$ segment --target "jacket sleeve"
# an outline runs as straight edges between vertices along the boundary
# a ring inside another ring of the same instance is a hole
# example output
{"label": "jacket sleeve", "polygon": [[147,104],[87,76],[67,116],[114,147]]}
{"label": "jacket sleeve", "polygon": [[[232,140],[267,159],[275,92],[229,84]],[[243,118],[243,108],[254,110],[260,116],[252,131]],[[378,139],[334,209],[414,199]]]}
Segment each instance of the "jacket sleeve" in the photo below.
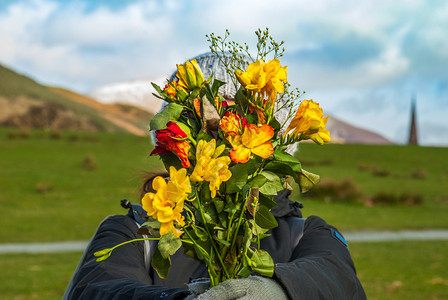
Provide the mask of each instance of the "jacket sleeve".
{"label": "jacket sleeve", "polygon": [[120,243],[136,238],[142,237],[137,234],[137,225],[133,219],[128,216],[120,215],[107,217],[101,224],[86,249],[67,289],[63,299],[180,299],[184,299],[189,293],[187,289],[176,289],[153,285],[147,269],[145,266],[145,248],[142,242],[135,242],[119,247],[114,250],[109,258],[101,262],[96,262],[95,252],[106,248],[110,248]]}
{"label": "jacket sleeve", "polygon": [[304,229],[303,236],[297,246],[293,251],[291,261],[286,263],[276,263],[274,276],[283,286],[291,299],[366,299],[366,296],[359,280],[345,240],[335,228],[329,225],[319,217],[311,216],[306,219]]}

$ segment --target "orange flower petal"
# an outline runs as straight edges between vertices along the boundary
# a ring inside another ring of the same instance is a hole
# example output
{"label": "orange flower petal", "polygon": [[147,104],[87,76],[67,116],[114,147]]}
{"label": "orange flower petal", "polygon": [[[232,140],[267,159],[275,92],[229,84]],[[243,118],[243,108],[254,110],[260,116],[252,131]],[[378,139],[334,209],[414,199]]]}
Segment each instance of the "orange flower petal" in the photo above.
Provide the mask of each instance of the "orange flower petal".
{"label": "orange flower petal", "polygon": [[233,161],[239,163],[246,163],[249,159],[251,154],[251,150],[241,145],[240,147],[234,148],[230,151],[230,156]]}
{"label": "orange flower petal", "polygon": [[271,142],[267,142],[259,146],[252,148],[251,151],[252,153],[265,159],[272,155],[274,153],[273,146]]}
{"label": "orange flower petal", "polygon": [[250,125],[247,125],[244,132],[242,136],[242,143],[245,147],[249,148],[253,148],[260,145],[264,143],[273,137],[274,133],[274,131],[272,127],[266,124],[263,125],[259,127],[253,124],[248,124]]}

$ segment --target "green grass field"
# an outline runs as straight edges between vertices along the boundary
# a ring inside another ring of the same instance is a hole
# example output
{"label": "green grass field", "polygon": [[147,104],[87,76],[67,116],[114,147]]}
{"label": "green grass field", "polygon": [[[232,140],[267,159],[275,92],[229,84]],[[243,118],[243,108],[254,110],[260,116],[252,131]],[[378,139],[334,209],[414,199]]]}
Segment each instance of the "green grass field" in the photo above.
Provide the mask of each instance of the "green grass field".
{"label": "green grass field", "polygon": [[[0,132],[0,203],[3,215],[0,221],[0,243],[40,242],[89,239],[102,219],[109,214],[125,213],[118,203],[125,198],[133,202],[139,202],[139,187],[142,172],[163,168],[157,159],[148,157],[152,147],[149,139],[123,134],[65,132],[58,134],[43,131],[21,132],[2,128]],[[304,215],[318,215],[342,230],[371,229],[448,228],[448,192],[446,185],[448,178],[447,148],[392,146],[328,145],[321,147],[310,144],[302,144],[298,155],[303,163],[303,168],[321,175],[323,179],[341,180],[351,179],[360,191],[362,200],[380,192],[400,194],[409,192],[421,195],[423,200],[422,205],[377,205],[370,207],[362,204],[328,203],[301,197],[295,192],[294,197],[305,203]],[[448,299],[448,263],[445,257],[447,242],[426,242],[352,243],[351,249],[359,275],[370,299]],[[61,254],[21,255],[0,255],[0,299],[60,299],[82,253],[65,253]],[[380,170],[382,175],[374,174],[373,170]]]}

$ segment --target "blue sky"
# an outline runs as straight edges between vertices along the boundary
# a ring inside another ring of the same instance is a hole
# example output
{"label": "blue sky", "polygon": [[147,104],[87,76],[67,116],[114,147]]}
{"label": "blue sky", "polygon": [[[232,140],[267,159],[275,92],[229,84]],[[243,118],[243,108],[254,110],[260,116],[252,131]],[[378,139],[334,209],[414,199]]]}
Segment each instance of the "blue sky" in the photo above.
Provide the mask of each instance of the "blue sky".
{"label": "blue sky", "polygon": [[246,1],[166,0],[103,0],[99,1],[77,0],[1,0],[0,5],[0,63],[26,74],[45,84],[62,86],[84,93],[104,84],[140,78],[157,78],[172,73],[176,64],[208,50],[205,35],[211,33],[224,34],[226,28],[230,30],[232,39],[255,46],[255,29],[268,27],[275,40],[285,40],[286,51],[281,63],[288,66],[288,79],[294,86],[307,91],[303,99],[311,98],[321,103],[327,113],[359,126],[375,131],[398,143],[405,143],[409,122],[410,98],[416,94],[420,140],[425,145],[448,145],[448,2],[435,0],[371,1],[338,0],[328,1],[279,0],[273,1],[250,0]]}

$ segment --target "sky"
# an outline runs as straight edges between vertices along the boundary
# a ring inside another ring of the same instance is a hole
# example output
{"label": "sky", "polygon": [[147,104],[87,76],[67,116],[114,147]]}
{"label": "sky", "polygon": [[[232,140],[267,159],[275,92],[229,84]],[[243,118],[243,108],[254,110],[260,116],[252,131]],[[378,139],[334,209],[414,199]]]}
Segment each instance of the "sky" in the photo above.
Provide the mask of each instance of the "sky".
{"label": "sky", "polygon": [[168,77],[175,69],[175,65],[209,50],[206,34],[223,35],[228,28],[232,39],[240,43],[246,42],[255,50],[256,39],[255,30],[267,28],[276,41],[285,41],[286,52],[280,63],[288,66],[288,82],[306,93],[301,99],[312,99],[320,103],[325,113],[355,125],[374,131],[399,144],[407,142],[412,97],[416,98],[418,130],[420,143],[429,146],[448,146],[448,1],[406,0],[399,1],[373,0],[358,1],[352,0],[277,0],[273,1],[253,0],[229,0],[223,1],[187,0],[0,0],[0,63],[45,84],[64,87],[84,94],[102,85],[136,79]]}

